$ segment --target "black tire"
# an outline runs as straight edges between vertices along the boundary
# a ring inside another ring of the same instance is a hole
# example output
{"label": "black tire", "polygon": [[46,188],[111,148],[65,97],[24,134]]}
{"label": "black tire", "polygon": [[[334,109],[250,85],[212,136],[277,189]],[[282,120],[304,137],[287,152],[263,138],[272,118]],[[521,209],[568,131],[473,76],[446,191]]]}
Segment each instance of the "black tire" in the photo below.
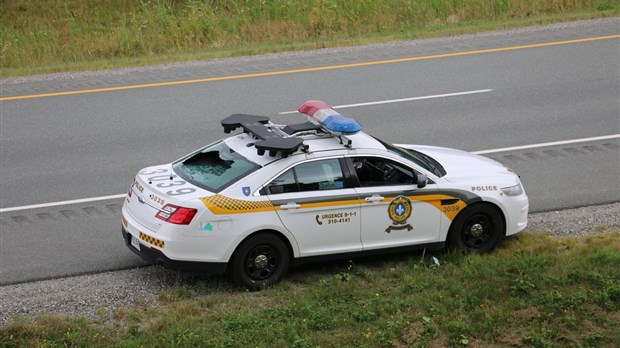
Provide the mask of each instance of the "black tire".
{"label": "black tire", "polygon": [[290,262],[290,257],[288,249],[282,239],[274,235],[266,233],[260,233],[248,237],[237,249],[232,257],[229,271],[232,280],[238,284],[246,287],[253,292],[275,283],[284,277],[288,270]]}
{"label": "black tire", "polygon": [[478,252],[482,253],[491,251],[500,243],[505,234],[505,223],[501,214],[496,207],[486,204],[477,204],[467,208],[457,216],[451,226],[449,233],[448,242],[449,246],[468,251]]}

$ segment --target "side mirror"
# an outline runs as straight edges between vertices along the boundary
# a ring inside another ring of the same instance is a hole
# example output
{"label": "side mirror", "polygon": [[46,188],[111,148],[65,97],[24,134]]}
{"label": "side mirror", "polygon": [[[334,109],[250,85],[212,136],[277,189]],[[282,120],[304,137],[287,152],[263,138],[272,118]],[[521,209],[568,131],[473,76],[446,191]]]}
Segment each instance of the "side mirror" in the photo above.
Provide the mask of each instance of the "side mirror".
{"label": "side mirror", "polygon": [[427,175],[419,173],[421,174],[417,174],[417,184],[418,188],[422,188],[426,186],[428,181]]}

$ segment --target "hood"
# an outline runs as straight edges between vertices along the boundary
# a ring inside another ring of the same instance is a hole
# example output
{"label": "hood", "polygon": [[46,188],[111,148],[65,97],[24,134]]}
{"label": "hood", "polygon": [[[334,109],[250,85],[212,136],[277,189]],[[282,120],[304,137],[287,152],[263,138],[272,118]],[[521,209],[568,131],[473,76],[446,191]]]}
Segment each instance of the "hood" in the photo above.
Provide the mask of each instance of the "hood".
{"label": "hood", "polygon": [[498,174],[506,173],[512,175],[512,173],[502,164],[492,159],[460,150],[448,148],[431,146],[417,145],[397,145],[397,146],[418,151],[423,153],[435,159],[443,166],[447,173],[445,177],[448,181],[454,178],[477,177],[481,175]]}

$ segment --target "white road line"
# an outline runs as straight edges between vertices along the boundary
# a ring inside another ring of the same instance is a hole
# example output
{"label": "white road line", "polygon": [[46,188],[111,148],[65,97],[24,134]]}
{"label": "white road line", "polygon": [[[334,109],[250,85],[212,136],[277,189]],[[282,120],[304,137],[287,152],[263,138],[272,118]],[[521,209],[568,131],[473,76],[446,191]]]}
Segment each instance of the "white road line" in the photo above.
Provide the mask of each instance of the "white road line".
{"label": "white road line", "polygon": [[584,138],[576,139],[561,141],[551,142],[535,144],[519,146],[494,149],[477,151],[471,153],[478,154],[487,154],[492,153],[512,151],[552,146],[571,144],[584,142],[606,140],[611,139],[620,138],[620,134],[614,134],[612,135],[603,136]]}
{"label": "white road line", "polygon": [[22,206],[15,207],[5,208],[0,209],[0,213],[31,209],[44,208],[63,205],[67,205],[83,203],[113,199],[123,198],[128,194],[120,194],[116,195],[104,196],[88,198],[72,200],[63,201],[48,203],[39,204]]}
{"label": "white road line", "polygon": [[[334,106],[331,108],[336,109],[349,108],[354,107],[376,105],[394,103],[419,100],[439,98],[448,97],[459,96],[473,94],[484,93],[494,91],[491,89],[483,89],[485,90],[480,90],[460,92],[454,93],[435,95],[416,97],[399,99],[379,101],[363,103],[351,104]],[[291,114],[299,112],[295,110],[296,111],[292,111],[280,112],[281,115],[286,114]]]}
{"label": "white road line", "polygon": [[[585,142],[607,140],[620,138],[620,134],[614,134],[610,135],[568,140],[552,142],[533,144],[520,146],[492,149],[471,152],[475,154],[485,154],[520,150],[552,146],[572,144]],[[50,207],[63,205],[67,205],[91,202],[114,199],[118,199],[126,197],[126,194],[119,194],[117,195],[104,196],[80,199],[31,205],[4,208],[0,209],[0,213]]]}

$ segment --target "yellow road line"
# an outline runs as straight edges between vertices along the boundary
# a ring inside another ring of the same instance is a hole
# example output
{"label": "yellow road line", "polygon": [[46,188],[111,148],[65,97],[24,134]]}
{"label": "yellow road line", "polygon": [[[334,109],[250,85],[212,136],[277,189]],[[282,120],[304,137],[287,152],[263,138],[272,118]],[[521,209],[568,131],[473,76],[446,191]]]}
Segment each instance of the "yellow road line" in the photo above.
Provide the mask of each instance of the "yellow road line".
{"label": "yellow road line", "polygon": [[18,100],[71,95],[103,92],[168,86],[229,80],[271,76],[289,74],[310,72],[339,69],[406,62],[422,60],[462,56],[516,50],[579,43],[610,39],[620,38],[620,34],[614,35],[552,42],[488,49],[459,52],[443,54],[376,61],[317,67],[248,74],[227,76],[165,82],[101,88],[39,94],[4,97],[0,98],[0,101]]}

